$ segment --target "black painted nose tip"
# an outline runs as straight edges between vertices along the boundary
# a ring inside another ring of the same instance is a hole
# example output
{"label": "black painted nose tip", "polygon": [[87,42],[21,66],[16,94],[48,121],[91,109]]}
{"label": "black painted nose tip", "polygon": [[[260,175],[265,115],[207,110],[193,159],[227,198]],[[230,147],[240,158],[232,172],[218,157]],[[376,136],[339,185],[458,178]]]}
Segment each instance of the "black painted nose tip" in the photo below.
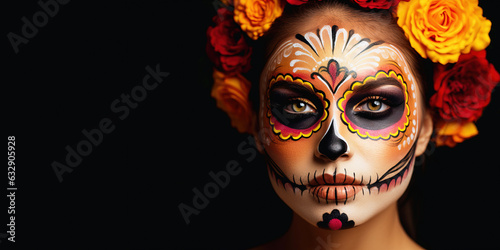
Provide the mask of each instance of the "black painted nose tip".
{"label": "black painted nose tip", "polygon": [[333,124],[333,120],[326,134],[319,144],[319,153],[325,156],[329,159],[333,161],[337,159],[341,156],[347,152],[348,147],[346,142],[341,138],[336,135],[334,129]]}

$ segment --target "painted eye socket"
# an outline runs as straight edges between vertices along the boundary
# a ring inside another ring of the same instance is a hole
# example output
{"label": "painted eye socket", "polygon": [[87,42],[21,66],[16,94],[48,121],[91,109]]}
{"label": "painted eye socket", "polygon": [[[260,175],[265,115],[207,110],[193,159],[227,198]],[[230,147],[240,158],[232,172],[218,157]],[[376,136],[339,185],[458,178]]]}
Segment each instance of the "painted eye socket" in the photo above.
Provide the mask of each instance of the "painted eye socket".
{"label": "painted eye socket", "polygon": [[409,98],[407,84],[404,80],[403,76],[389,69],[389,72],[379,71],[373,76],[366,77],[363,81],[357,81],[351,84],[350,88],[344,92],[343,96],[338,100],[337,105],[342,112],[341,117],[342,121],[346,124],[351,132],[356,133],[363,138],[370,138],[376,140],[381,138],[385,140],[391,137],[398,137],[400,133],[405,131],[409,124],[409,118],[411,111],[408,102]]}
{"label": "painted eye socket", "polygon": [[306,99],[302,98],[293,99],[291,104],[285,106],[284,110],[289,113],[299,113],[303,114],[308,113],[317,113],[317,111],[316,107],[313,103]]}
{"label": "painted eye socket", "polygon": [[267,104],[268,110],[266,115],[269,119],[269,124],[276,135],[283,140],[289,140],[287,139],[297,140],[310,137],[313,133],[318,131],[321,127],[322,122],[325,121],[328,116],[329,101],[325,97],[325,93],[315,88],[311,83],[300,78],[296,78],[288,74],[285,75],[279,74],[270,80],[269,87],[267,91],[268,102]]}
{"label": "painted eye socket", "polygon": [[309,128],[318,122],[323,116],[323,107],[321,101],[316,95],[305,88],[301,86],[286,84],[276,83],[269,92],[271,113],[278,122],[287,127],[294,129],[305,129]]}

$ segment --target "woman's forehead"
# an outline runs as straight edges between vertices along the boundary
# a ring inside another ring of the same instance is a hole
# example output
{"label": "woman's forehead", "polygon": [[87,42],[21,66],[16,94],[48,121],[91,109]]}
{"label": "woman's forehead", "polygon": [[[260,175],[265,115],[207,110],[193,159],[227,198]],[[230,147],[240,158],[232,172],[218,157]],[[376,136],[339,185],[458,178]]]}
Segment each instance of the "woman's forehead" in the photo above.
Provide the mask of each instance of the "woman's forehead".
{"label": "woman's forehead", "polygon": [[375,73],[381,70],[394,69],[406,75],[410,81],[414,81],[410,71],[401,51],[395,46],[383,40],[366,37],[355,30],[336,25],[323,25],[322,27],[301,33],[297,33],[284,39],[276,48],[270,57],[262,74],[261,83],[265,83],[274,75],[278,73],[287,73],[304,77],[309,80],[317,79],[324,84],[328,84],[333,91],[344,83],[352,79],[358,79]]}

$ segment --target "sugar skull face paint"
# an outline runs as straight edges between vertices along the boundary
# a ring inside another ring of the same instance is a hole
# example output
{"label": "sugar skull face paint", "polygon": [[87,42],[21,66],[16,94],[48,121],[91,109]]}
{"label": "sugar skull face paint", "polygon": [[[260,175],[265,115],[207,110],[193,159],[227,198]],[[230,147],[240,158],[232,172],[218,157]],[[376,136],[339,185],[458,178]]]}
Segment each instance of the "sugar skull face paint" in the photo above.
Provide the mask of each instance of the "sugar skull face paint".
{"label": "sugar skull face paint", "polygon": [[290,37],[278,45],[269,59],[261,76],[259,126],[268,138],[260,138],[268,165],[269,175],[275,191],[296,213],[310,223],[319,227],[336,230],[348,228],[362,224],[398,200],[407,187],[412,174],[419,121],[418,116],[423,116],[419,108],[420,96],[418,87],[400,50],[392,44],[364,37],[353,30],[335,26],[325,25],[312,31]]}

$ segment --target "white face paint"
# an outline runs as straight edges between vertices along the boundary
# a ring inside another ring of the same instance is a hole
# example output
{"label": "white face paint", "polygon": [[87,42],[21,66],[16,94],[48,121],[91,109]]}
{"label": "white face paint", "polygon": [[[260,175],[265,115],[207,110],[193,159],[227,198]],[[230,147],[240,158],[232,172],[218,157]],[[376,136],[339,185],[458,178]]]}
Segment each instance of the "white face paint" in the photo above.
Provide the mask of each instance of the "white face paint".
{"label": "white face paint", "polygon": [[270,179],[277,194],[298,214],[313,225],[331,229],[343,229],[362,224],[398,200],[406,189],[411,178],[414,163],[415,143],[418,133],[418,117],[421,111],[417,109],[419,98],[418,87],[401,52],[393,45],[380,41],[373,41],[354,32],[335,26],[326,25],[313,32],[293,36],[281,43],[270,57],[261,77],[260,129],[271,138],[262,138],[264,151],[267,157]]}

